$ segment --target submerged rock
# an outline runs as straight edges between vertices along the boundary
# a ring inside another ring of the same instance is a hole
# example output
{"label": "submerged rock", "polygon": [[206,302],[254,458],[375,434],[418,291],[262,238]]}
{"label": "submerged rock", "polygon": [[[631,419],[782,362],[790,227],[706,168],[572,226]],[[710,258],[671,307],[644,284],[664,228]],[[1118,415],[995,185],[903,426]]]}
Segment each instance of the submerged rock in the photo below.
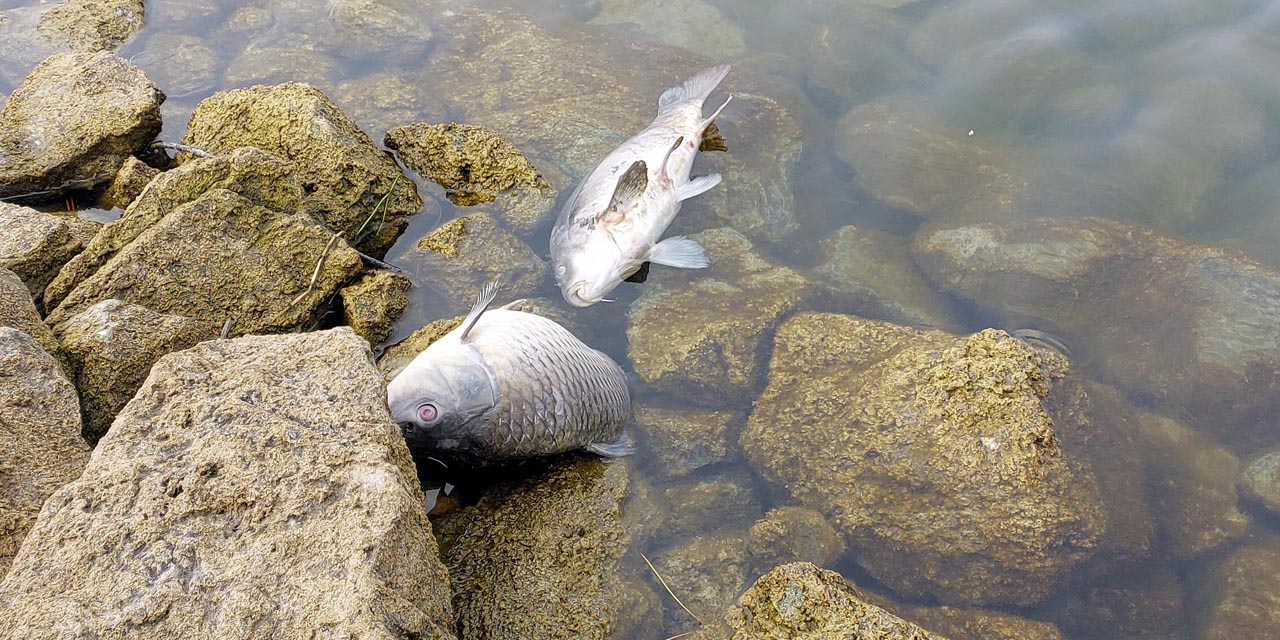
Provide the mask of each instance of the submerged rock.
{"label": "submerged rock", "polygon": [[[79,475],[89,459],[90,448],[81,437],[80,413],[76,390],[64,375],[61,365],[24,332],[4,325],[0,330],[0,379],[5,381],[0,387],[0,450],[5,452],[0,458],[0,520],[0,577],[9,571],[11,562],[50,494]],[[0,587],[0,621],[6,617],[11,605]],[[12,632],[16,620],[4,621],[7,632]],[[45,633],[56,626],[52,624],[41,631]],[[5,288],[0,278],[0,293]]]}
{"label": "submerged rock", "polygon": [[1076,566],[1106,546],[1107,516],[1095,475],[1072,441],[1092,438],[1077,416],[1086,413],[1084,391],[1068,375],[1069,363],[1055,352],[1035,349],[1001,331],[989,330],[964,338],[833,314],[802,313],[791,318],[777,330],[767,387],[756,402],[740,443],[752,464],[799,503],[821,510],[846,537],[863,565],[876,577],[907,596],[933,595],[946,604],[1032,604],[1045,599]]}
{"label": "submerged rock", "polygon": [[1186,416],[1193,427],[1212,433],[1234,449],[1246,449],[1268,440],[1280,402],[1280,394],[1267,391],[1280,388],[1280,273],[1231,250],[1186,243],[1143,228],[1097,218],[1045,219],[925,227],[915,237],[913,252],[923,271],[938,285],[974,302],[1009,325],[1039,326],[1063,338],[1083,364],[1127,390],[1160,400],[1166,413]]}
{"label": "submerged rock", "polygon": [[727,526],[745,526],[762,515],[764,510],[749,475],[743,472],[726,471],[719,473],[704,475],[666,486],[662,492],[662,502],[667,510],[661,530],[653,536],[667,539],[698,536],[704,532]]}
{"label": "submerged rock", "polygon": [[[443,515],[434,522],[441,542],[441,551],[452,578],[459,636],[464,640],[499,637],[560,639],[569,638],[651,637],[657,632],[654,611],[635,616],[630,610],[652,608],[653,597],[638,597],[626,587],[621,560],[630,547],[630,535],[622,520],[623,503],[628,494],[631,474],[625,461],[609,461],[587,456],[570,456],[553,461],[548,468],[522,481],[507,482],[492,489],[475,505]],[[640,621],[640,628],[624,626],[623,621]]]}
{"label": "submerged rock", "polygon": [[651,468],[662,476],[683,477],[699,469],[728,459],[732,448],[730,429],[737,431],[745,420],[745,414],[728,411],[704,411],[688,408],[672,408],[637,403],[634,407],[634,429],[646,444],[646,449],[653,463]]}
{"label": "submerged rock", "polygon": [[1184,596],[1178,575],[1171,567],[1159,564],[1143,564],[1115,579],[1074,588],[1063,593],[1051,603],[1043,613],[1074,637],[1087,638],[1161,638],[1182,637],[1178,632],[1187,628],[1184,616]]}
{"label": "submerged rock", "polygon": [[551,219],[556,198],[555,192],[529,160],[519,151],[494,131],[473,125],[415,123],[387,131],[384,144],[395,151],[408,167],[443,187],[449,200],[459,206],[491,205],[485,207],[517,234],[527,234]]}
{"label": "submerged rock", "polygon": [[[146,71],[163,88],[170,99],[192,99],[201,98],[213,92],[224,62],[221,58],[219,52],[209,45],[218,43],[218,37],[211,38],[202,31],[200,35],[153,30],[140,51],[130,59]],[[168,118],[171,127],[189,116],[192,105],[184,105],[180,118]]]}
{"label": "submerged rock", "polygon": [[800,562],[780,566],[759,578],[723,617],[735,631],[734,637],[753,640],[818,640],[828,638],[864,638],[880,640],[945,640],[939,636],[863,600],[840,574],[820,568],[808,562]]}
{"label": "submerged rock", "polygon": [[161,172],[132,156],[127,158],[99,200],[100,206],[108,209],[113,208],[126,209],[142,192],[146,185]]}
{"label": "submerged rock", "polygon": [[110,52],[54,54],[39,64],[15,90],[0,113],[0,197],[34,194],[49,197],[66,188],[88,188],[109,181],[127,158],[154,138],[161,128],[159,107],[166,97],[137,67]]}
{"label": "submerged rock", "polygon": [[141,306],[110,299],[93,305],[57,326],[57,334],[70,365],[70,373],[80,393],[84,437],[92,444],[97,442],[107,431],[115,417],[145,381],[154,363],[166,354],[188,348],[203,340],[216,337],[217,333],[205,324],[185,317],[161,314]]}
{"label": "submerged rock", "polygon": [[1198,638],[1205,640],[1230,640],[1271,637],[1280,625],[1280,546],[1273,544],[1241,547],[1205,576],[1207,600]]}
{"label": "submerged rock", "polygon": [[458,217],[442,225],[420,240],[398,259],[397,263],[412,269],[417,275],[428,280],[445,295],[458,311],[465,311],[473,304],[483,287],[501,277],[503,298],[510,299],[533,293],[549,278],[548,266],[532,249],[498,224],[493,216],[485,212]]}
{"label": "submerged rock", "polygon": [[[602,0],[599,12],[590,19],[589,23],[603,26],[636,28],[648,38],[660,43],[689,50],[711,58],[731,58],[746,52],[743,30],[726,19],[718,9],[704,0],[661,0],[657,1],[615,0]],[[672,20],[673,16],[679,16],[679,20]]]}
{"label": "submerged rock", "polygon": [[[323,304],[363,267],[359,256],[342,242],[331,245],[331,235],[305,214],[286,215],[257,205],[226,189],[214,189],[164,215],[103,264],[94,274],[78,284],[46,319],[54,326],[100,301],[115,297],[162,313],[185,316],[211,328],[221,328],[225,319],[232,319],[232,335],[291,331],[310,325]],[[326,256],[314,282],[312,278],[322,255]]]}
{"label": "submerged rock", "polygon": [[43,320],[34,304],[30,291],[18,276],[0,265],[0,326],[13,328],[30,335],[44,352],[58,358],[65,368],[67,364],[63,357],[60,345],[47,324]]}
{"label": "submerged rock", "polygon": [[0,202],[0,267],[10,270],[23,280],[34,300],[41,300],[46,287],[65,264],[84,249],[89,237],[94,235],[87,230],[98,226],[70,216],[55,215],[16,205]]}
{"label": "submerged rock", "polygon": [[1243,469],[1239,482],[1240,490],[1243,497],[1259,504],[1274,514],[1280,514],[1280,451],[1271,451],[1260,456],[1252,461]]}
{"label": "submerged rock", "polygon": [[[277,41],[278,32],[267,31],[257,40],[240,50],[235,58],[226,64],[219,86],[256,88],[265,85],[280,85],[284,83],[302,83],[310,87],[330,87],[339,75],[339,63],[333,57],[315,50],[314,43],[308,42],[303,46],[293,47]],[[265,144],[261,142],[242,143],[257,146]]]}
{"label": "submerged rock", "polygon": [[389,336],[395,322],[409,305],[407,294],[413,284],[406,276],[388,271],[373,271],[365,275],[356,283],[340,290],[344,322],[372,345],[378,345]]}
{"label": "submerged rock", "polygon": [[911,607],[885,607],[892,612],[937,634],[943,634],[951,640],[1066,640],[1063,632],[1053,623],[1029,619],[1005,612],[974,608],[938,607],[921,606]]}
{"label": "submerged rock", "polygon": [[[753,574],[753,565],[745,543],[745,530],[729,528],[692,535],[666,547],[653,551],[650,556],[657,572],[669,586],[677,590],[681,601],[702,621],[713,620],[717,612],[725,611],[744,590]],[[665,608],[665,634],[670,635],[693,630],[697,622],[679,605]]]}
{"label": "submerged rock", "polygon": [[319,23],[319,44],[346,59],[373,59],[382,64],[420,64],[432,39],[432,31],[426,18],[433,17],[437,8],[428,6],[417,0],[332,0],[325,4],[328,19]]}
{"label": "submerged rock", "polygon": [[685,270],[655,267],[641,296],[632,304],[628,319],[629,356],[641,381],[674,396],[727,409],[746,408],[764,365],[760,349],[775,325],[802,302],[809,288],[809,281],[796,271],[770,261],[756,251],[749,240],[734,229],[718,228],[690,236],[706,249],[711,266],[703,270]]}
{"label": "submerged rock", "polygon": [[192,115],[182,142],[215,154],[228,154],[240,147],[253,146],[291,162],[301,182],[306,185],[303,201],[303,209],[335,232],[341,232],[351,245],[380,256],[393,243],[406,226],[408,218],[424,206],[413,185],[387,153],[376,148],[369,138],[318,89],[306,84],[288,83],[271,86],[258,86],[219,93],[201,102]]}
{"label": "submerged rock", "polygon": [[98,447],[83,476],[52,495],[0,588],[0,621],[14,638],[43,637],[54,627],[81,636],[118,636],[141,624],[152,637],[286,637],[310,635],[323,628],[342,636],[452,638],[449,579],[437,555],[409,452],[386,409],[384,388],[364,341],[345,328],[322,332],[211,341],[162,359]]}
{"label": "submerged rock", "polygon": [[831,525],[821,513],[808,508],[784,506],[771,510],[751,527],[748,534],[748,549],[759,567],[767,567],[796,562],[810,562],[819,566],[829,566],[845,552],[844,538]]}
{"label": "submerged rock", "polygon": [[130,39],[144,24],[144,0],[66,0],[42,15],[38,28],[41,34],[53,41],[67,44],[72,50],[91,52],[115,49]]}

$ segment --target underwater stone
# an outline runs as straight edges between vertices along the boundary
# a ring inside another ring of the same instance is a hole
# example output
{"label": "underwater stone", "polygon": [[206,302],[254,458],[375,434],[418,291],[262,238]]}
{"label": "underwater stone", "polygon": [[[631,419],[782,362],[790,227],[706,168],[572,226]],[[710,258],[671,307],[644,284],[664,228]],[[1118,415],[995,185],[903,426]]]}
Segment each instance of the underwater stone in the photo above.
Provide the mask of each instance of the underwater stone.
{"label": "underwater stone", "polygon": [[820,512],[803,507],[785,506],[771,510],[760,520],[751,526],[748,535],[748,548],[758,567],[770,567],[798,561],[810,562],[820,566],[829,566],[845,553],[844,539]]}
{"label": "underwater stone", "polygon": [[[147,37],[140,52],[130,59],[146,70],[165,91],[170,98],[184,98],[190,100],[205,96],[213,90],[224,61],[220,59],[219,53],[208,45],[208,37],[174,33],[157,32]],[[183,118],[190,113],[191,107],[187,104]]]}
{"label": "underwater stone", "polygon": [[[663,44],[685,49],[713,58],[732,58],[746,52],[743,31],[739,26],[727,20],[716,7],[702,0],[644,0],[602,0],[599,11],[588,22],[603,26],[636,28],[647,38]],[[680,16],[680,20],[672,20],[671,16]]]}
{"label": "underwater stone", "polygon": [[635,432],[640,435],[653,462],[650,468],[659,474],[671,477],[683,477],[699,469],[728,459],[731,451],[730,430],[738,430],[745,421],[745,414],[729,411],[703,411],[685,407],[677,408],[636,403],[634,407]]}
{"label": "underwater stone", "polygon": [[695,537],[706,531],[732,525],[745,525],[762,515],[764,510],[756,494],[749,474],[731,471],[707,475],[701,475],[666,486],[662,493],[662,500],[667,511],[662,529],[654,535],[663,539]]}
{"label": "underwater stone", "polygon": [[477,213],[458,217],[442,225],[417,242],[398,258],[398,262],[429,281],[446,296],[458,311],[469,309],[484,286],[500,277],[502,285],[501,294],[506,300],[532,294],[550,277],[547,264],[528,246],[510,232],[500,226],[491,214]]}
{"label": "underwater stone", "polygon": [[[747,550],[744,529],[728,528],[702,532],[682,539],[668,546],[653,551],[649,556],[657,571],[669,585],[679,585],[680,600],[703,621],[714,619],[716,612],[725,611],[746,588],[754,570]],[[697,622],[678,606],[664,608],[665,620],[664,633],[671,635],[694,630]]]}
{"label": "underwater stone", "polygon": [[432,39],[432,30],[427,17],[433,17],[442,8],[427,6],[420,0],[331,0],[325,3],[328,19],[318,23],[318,45],[347,60],[372,60],[382,65],[418,65],[425,58]]}
{"label": "underwater stone", "polygon": [[1280,514],[1280,451],[1273,451],[1258,457],[1248,464],[1242,471],[1239,484],[1243,497],[1261,505],[1274,514]]}
{"label": "underwater stone", "polygon": [[1204,590],[1207,596],[1198,636],[1199,640],[1233,640],[1271,637],[1280,625],[1280,544],[1273,540],[1269,544],[1240,547],[1218,566],[1207,572]]}
{"label": "underwater stone", "polygon": [[1046,126],[1051,132],[1069,134],[1091,134],[1109,131],[1119,126],[1129,114],[1131,98],[1126,88],[1118,84],[1100,83],[1079,87],[1062,92],[1050,100],[1047,106]]}
{"label": "underwater stone", "polygon": [[131,38],[144,24],[144,0],[66,0],[42,14],[38,27],[39,33],[52,41],[66,44],[74,51],[95,52],[105,50],[114,50]]}
{"label": "underwater stone", "polygon": [[1065,589],[1041,612],[1074,637],[1094,638],[1113,637],[1142,638],[1178,637],[1180,630],[1185,629],[1183,589],[1175,567],[1163,564],[1146,563],[1128,568],[1117,578]]}

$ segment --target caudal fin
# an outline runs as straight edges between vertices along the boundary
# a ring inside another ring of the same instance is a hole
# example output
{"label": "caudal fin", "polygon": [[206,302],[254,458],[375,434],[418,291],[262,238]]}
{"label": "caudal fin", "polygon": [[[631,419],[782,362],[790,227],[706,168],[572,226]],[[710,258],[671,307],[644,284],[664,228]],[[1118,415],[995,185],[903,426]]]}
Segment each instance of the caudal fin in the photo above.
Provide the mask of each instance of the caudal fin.
{"label": "caudal fin", "polygon": [[680,86],[673,87],[665,91],[660,97],[658,102],[659,112],[673,104],[688,100],[696,100],[700,103],[705,100],[727,75],[730,70],[730,65],[724,64],[705,69],[687,80]]}

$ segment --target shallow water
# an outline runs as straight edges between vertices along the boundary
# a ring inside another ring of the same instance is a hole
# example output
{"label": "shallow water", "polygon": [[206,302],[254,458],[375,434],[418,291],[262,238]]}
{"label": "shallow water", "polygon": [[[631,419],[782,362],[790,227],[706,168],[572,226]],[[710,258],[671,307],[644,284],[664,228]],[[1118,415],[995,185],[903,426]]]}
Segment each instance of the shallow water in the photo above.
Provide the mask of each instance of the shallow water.
{"label": "shallow water", "polygon": [[[838,228],[850,224],[908,238],[928,219],[998,220],[1003,225],[1039,216],[1096,216],[1128,222],[1189,240],[1242,250],[1262,264],[1280,264],[1280,2],[1233,0],[962,0],[947,2],[892,0],[774,2],[721,0],[656,3],[674,9],[631,11],[645,2],[448,2],[449,11],[462,12],[466,6],[505,7],[528,14],[552,34],[585,30],[691,49],[689,58],[733,63],[740,74],[772,79],[761,84],[792,110],[806,148],[789,175],[796,231],[756,241],[757,249],[781,262],[806,269],[818,263],[817,244]],[[144,69],[168,95],[162,140],[179,141],[194,105],[216,91],[255,84],[302,80],[321,87],[377,142],[388,127],[420,120],[437,122],[492,115],[449,99],[459,89],[422,70],[442,50],[466,59],[466,35],[446,31],[417,1],[384,1],[419,23],[342,22],[347,1],[261,0],[256,2],[149,0],[146,27],[119,51]],[[877,103],[924,106],[941,146],[969,145],[976,150],[950,167],[925,166],[919,173],[894,175],[893,169],[854,171],[832,142],[837,124],[852,108]],[[735,487],[714,515],[688,517],[687,536],[711,535],[711,524],[742,528],[777,501],[738,454],[676,481],[654,465],[642,449],[636,463],[656,494],[676,498],[699,479]],[[1277,520],[1246,501],[1241,507],[1255,519],[1247,535],[1197,558],[1173,560],[1158,543],[1149,562],[1131,570],[1135,584],[1175,576],[1174,632],[1195,638],[1213,564],[1240,543],[1277,533]],[[592,343],[625,364],[627,307],[648,284],[623,286],[616,306],[582,312]],[[419,192],[436,199],[442,214],[418,215],[387,259],[395,264],[428,231],[459,213],[437,186],[419,180]],[[395,342],[426,322],[460,310],[423,285],[390,340]],[[938,294],[965,334],[999,321],[989,307]],[[35,11],[53,3],[0,0],[0,37],[28,29]],[[692,233],[724,223],[696,199],[686,204],[677,228]],[[0,94],[7,95],[36,61],[10,48],[0,78]],[[1044,605],[1018,613],[1062,622],[1054,604],[1087,598],[1094,584],[1068,588]],[[1225,442],[1247,462],[1254,452],[1280,448],[1280,431],[1271,429],[1243,444]],[[750,111],[729,109],[724,117],[731,152],[755,131],[732,125],[750,118]],[[672,84],[691,69],[651,69],[645,84]],[[837,567],[862,586],[877,584],[849,559]],[[986,162],[1011,181],[987,184],[972,166]],[[525,241],[545,259],[548,230],[545,225]],[[694,174],[717,170],[724,163],[719,154],[703,154]],[[650,118],[655,93],[632,108],[638,123]],[[1104,363],[1078,362],[1086,376],[1109,379]],[[1128,637],[1121,624],[1078,637]],[[558,154],[533,139],[520,148],[533,156]],[[1132,395],[1160,411],[1167,399],[1144,396],[1140,384]],[[683,404],[649,391],[643,399],[652,405]],[[688,630],[678,615],[657,638]],[[677,17],[696,4],[697,26]],[[1169,588],[1151,583],[1152,597],[1168,598]],[[559,299],[549,278],[539,295]],[[566,169],[589,166],[595,158],[576,158]],[[1176,370],[1195,363],[1174,360],[1161,365]],[[669,546],[670,539],[641,548]]]}

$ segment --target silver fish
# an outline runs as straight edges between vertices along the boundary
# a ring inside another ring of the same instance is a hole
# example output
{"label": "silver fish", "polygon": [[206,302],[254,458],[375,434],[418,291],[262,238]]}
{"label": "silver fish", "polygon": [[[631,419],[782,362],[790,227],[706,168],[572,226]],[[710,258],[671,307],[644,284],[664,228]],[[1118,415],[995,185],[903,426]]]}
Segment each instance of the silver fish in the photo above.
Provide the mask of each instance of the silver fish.
{"label": "silver fish", "polygon": [[388,385],[388,405],[412,449],[458,455],[474,462],[505,462],[581,449],[609,457],[628,455],[632,450],[623,430],[632,413],[625,373],[606,355],[587,346],[559,324],[542,316],[510,309],[522,300],[497,309],[488,310],[496,292],[495,282],[487,287],[461,325],[429,346],[400,371]]}
{"label": "silver fish", "polygon": [[565,300],[582,308],[600,301],[623,281],[635,274],[646,261],[677,268],[703,268],[709,264],[704,250],[695,241],[679,236],[659,240],[678,212],[682,201],[707,191],[719,183],[722,177],[717,173],[690,180],[689,175],[704,132],[729,102],[728,100],[708,118],[702,115],[703,103],[729,72],[728,64],[705,69],[679,86],[666,90],[659,99],[657,116],[648,127],[616,148],[589,172],[563,206],[552,232],[550,247],[555,276]]}

